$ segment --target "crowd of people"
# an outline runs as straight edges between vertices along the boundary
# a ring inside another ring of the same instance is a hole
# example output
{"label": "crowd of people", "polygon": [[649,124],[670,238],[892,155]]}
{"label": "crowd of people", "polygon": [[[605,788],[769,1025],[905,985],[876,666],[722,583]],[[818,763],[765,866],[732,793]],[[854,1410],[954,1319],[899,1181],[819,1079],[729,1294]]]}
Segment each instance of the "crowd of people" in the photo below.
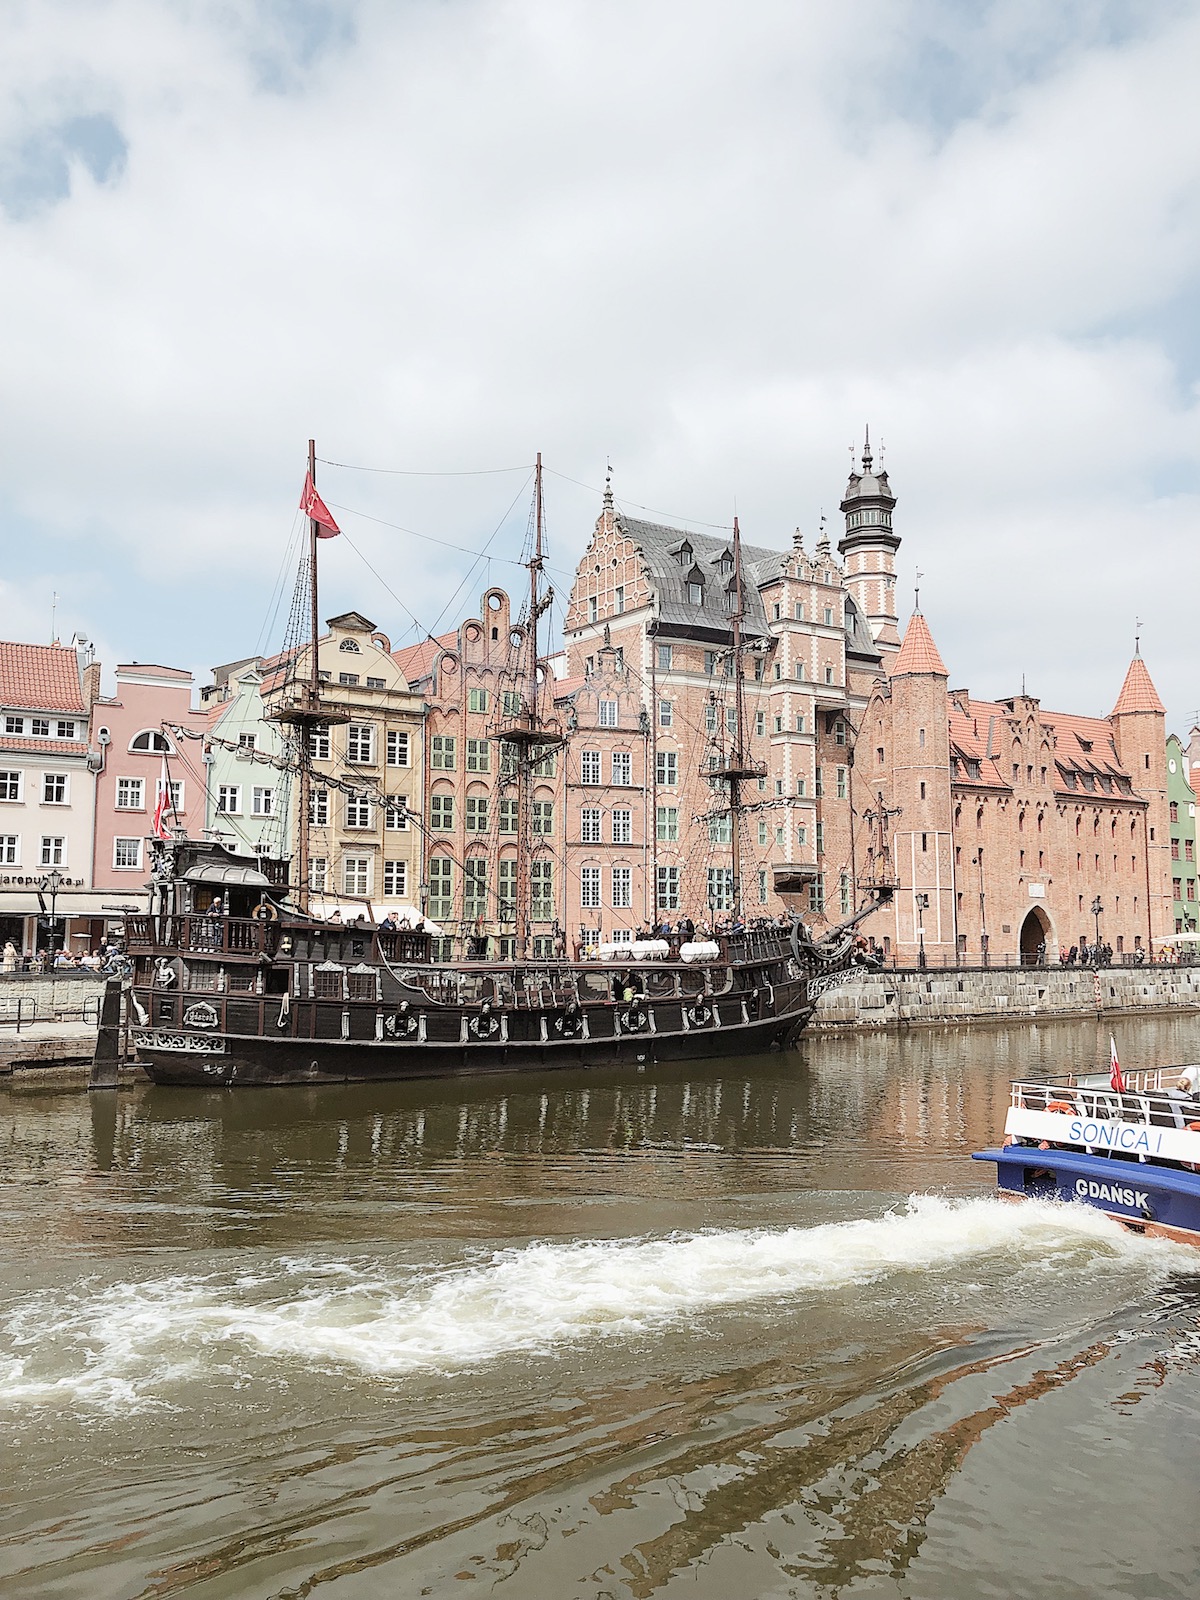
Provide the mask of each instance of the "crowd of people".
{"label": "crowd of people", "polygon": [[124,959],[121,945],[116,940],[108,940],[103,946],[76,954],[64,948],[53,951],[47,948],[30,955],[22,955],[10,938],[5,944],[0,962],[0,970],[3,974],[62,972],[89,972],[107,976],[117,972]]}

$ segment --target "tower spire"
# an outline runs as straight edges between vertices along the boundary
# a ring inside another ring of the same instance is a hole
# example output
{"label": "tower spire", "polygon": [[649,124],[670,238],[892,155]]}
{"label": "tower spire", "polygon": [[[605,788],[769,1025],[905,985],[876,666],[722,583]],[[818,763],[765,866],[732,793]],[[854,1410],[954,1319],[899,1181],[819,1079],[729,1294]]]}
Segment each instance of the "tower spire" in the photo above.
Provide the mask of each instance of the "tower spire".
{"label": "tower spire", "polygon": [[865,424],[864,443],[862,461],[864,472],[870,473],[873,460],[871,450],[869,436],[869,424]]}

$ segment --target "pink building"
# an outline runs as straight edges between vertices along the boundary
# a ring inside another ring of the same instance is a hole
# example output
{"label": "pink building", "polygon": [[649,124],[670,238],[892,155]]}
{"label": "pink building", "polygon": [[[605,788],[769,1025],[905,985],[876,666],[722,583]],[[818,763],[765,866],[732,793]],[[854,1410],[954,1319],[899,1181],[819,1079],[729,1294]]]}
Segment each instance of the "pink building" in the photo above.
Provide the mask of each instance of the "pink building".
{"label": "pink building", "polygon": [[206,770],[202,740],[180,739],[162,725],[175,724],[203,736],[208,726],[208,713],[192,708],[193,675],[185,670],[136,663],[117,666],[115,696],[96,700],[91,709],[91,745],[100,751],[103,763],[96,780],[93,882],[96,888],[114,891],[115,902],[145,904],[148,875],[147,839],[152,831],[158,781],[166,754],[177,823],[195,838],[203,835],[206,815]]}

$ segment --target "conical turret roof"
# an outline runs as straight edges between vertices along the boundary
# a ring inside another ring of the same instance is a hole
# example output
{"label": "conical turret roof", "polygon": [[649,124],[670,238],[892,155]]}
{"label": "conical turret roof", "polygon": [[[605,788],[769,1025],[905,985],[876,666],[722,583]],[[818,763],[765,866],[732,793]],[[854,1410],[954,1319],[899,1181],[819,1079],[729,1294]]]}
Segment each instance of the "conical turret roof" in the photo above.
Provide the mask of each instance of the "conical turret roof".
{"label": "conical turret roof", "polygon": [[1152,713],[1165,715],[1165,708],[1160,699],[1140,653],[1135,655],[1130,664],[1121,690],[1112,712],[1113,716],[1135,713]]}
{"label": "conical turret roof", "polygon": [[902,675],[937,675],[948,679],[949,675],[940,655],[923,614],[915,610],[908,624],[900,650],[890,665],[889,676],[894,677]]}

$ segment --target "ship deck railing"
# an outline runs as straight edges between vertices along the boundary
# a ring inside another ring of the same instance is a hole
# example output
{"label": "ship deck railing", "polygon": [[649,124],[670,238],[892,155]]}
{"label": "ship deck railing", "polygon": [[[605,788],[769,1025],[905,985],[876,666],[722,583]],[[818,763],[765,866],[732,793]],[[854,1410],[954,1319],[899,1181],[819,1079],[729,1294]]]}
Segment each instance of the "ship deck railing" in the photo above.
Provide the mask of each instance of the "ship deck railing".
{"label": "ship deck railing", "polygon": [[1181,1067],[1149,1069],[1124,1073],[1125,1092],[1115,1091],[1106,1075],[1080,1079],[1073,1075],[1033,1081],[1014,1081],[1011,1087],[1011,1109],[1015,1111],[1062,1111],[1065,1107],[1072,1116],[1095,1121],[1117,1121],[1151,1127],[1187,1129],[1192,1122],[1200,1121],[1200,1101],[1175,1087]]}

